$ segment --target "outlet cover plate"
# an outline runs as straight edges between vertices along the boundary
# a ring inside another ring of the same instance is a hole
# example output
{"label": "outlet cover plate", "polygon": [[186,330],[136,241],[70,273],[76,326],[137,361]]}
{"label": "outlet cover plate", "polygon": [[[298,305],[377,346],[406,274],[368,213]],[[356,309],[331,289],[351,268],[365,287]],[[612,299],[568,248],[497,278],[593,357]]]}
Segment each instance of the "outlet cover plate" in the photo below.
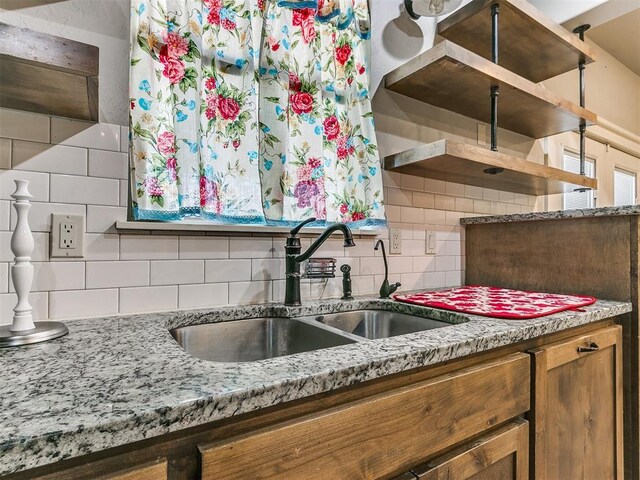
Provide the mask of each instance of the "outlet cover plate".
{"label": "outlet cover plate", "polygon": [[402,230],[398,228],[392,228],[389,230],[390,236],[389,254],[402,254]]}
{"label": "outlet cover plate", "polygon": [[85,217],[81,215],[52,214],[52,228],[50,237],[51,241],[50,254],[51,258],[84,258],[84,241]]}

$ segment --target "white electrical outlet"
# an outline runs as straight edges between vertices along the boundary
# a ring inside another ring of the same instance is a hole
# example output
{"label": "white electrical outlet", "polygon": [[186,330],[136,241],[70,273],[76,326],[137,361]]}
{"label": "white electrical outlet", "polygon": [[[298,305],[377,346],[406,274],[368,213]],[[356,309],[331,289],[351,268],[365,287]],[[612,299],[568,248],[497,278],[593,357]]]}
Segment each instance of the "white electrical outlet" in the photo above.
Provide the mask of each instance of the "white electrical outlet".
{"label": "white electrical outlet", "polygon": [[402,233],[401,229],[391,228],[390,231],[390,245],[389,254],[402,254]]}
{"label": "white electrical outlet", "polygon": [[430,255],[435,255],[436,253],[436,232],[434,231],[426,231],[425,238],[425,254]]}
{"label": "white electrical outlet", "polygon": [[51,247],[51,258],[80,258],[84,256],[84,216],[80,215],[66,215],[52,214]]}

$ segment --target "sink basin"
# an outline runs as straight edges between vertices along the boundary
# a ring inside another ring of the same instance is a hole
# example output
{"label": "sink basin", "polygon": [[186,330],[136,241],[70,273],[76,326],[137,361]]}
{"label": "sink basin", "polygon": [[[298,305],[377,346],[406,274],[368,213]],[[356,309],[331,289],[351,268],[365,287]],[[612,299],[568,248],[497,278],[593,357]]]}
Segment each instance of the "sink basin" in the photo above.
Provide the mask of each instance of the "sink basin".
{"label": "sink basin", "polygon": [[452,324],[437,320],[383,310],[360,310],[354,311],[311,317],[325,325],[372,340],[449,326]]}
{"label": "sink basin", "polygon": [[286,318],[257,318],[181,327],[169,331],[182,348],[194,357],[215,362],[248,362],[354,343],[356,341],[303,320]]}

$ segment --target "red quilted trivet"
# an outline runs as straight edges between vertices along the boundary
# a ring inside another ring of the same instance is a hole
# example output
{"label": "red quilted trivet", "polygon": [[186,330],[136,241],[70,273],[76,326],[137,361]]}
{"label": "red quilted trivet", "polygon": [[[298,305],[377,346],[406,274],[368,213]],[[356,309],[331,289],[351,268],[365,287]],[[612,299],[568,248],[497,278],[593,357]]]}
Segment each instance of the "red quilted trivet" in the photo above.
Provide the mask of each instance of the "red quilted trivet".
{"label": "red quilted trivet", "polygon": [[479,286],[465,286],[446,290],[403,295],[399,294],[392,296],[396,300],[406,303],[484,316],[507,319],[530,319],[548,315],[570,309],[574,309],[592,304],[597,300],[593,297],[578,295],[568,295],[534,292],[530,292],[493,287]]}

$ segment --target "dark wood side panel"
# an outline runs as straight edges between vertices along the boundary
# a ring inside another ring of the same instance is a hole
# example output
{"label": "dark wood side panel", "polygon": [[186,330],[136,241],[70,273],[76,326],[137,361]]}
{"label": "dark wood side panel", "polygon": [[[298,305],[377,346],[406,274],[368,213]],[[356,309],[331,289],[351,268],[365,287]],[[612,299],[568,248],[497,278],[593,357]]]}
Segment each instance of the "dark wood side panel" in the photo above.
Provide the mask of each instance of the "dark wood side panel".
{"label": "dark wood side panel", "polygon": [[467,284],[479,284],[560,293],[586,294],[605,299],[629,301],[630,291],[630,270],[629,245],[630,217],[606,217],[574,220],[552,220],[466,226],[466,266],[465,276]]}
{"label": "dark wood side panel", "polygon": [[627,478],[640,479],[640,392],[639,265],[639,216],[618,216],[476,225],[466,225],[466,284],[480,284],[532,290],[593,295],[599,298],[632,302],[634,311],[621,317],[620,322],[623,326],[624,406],[625,474]]}

